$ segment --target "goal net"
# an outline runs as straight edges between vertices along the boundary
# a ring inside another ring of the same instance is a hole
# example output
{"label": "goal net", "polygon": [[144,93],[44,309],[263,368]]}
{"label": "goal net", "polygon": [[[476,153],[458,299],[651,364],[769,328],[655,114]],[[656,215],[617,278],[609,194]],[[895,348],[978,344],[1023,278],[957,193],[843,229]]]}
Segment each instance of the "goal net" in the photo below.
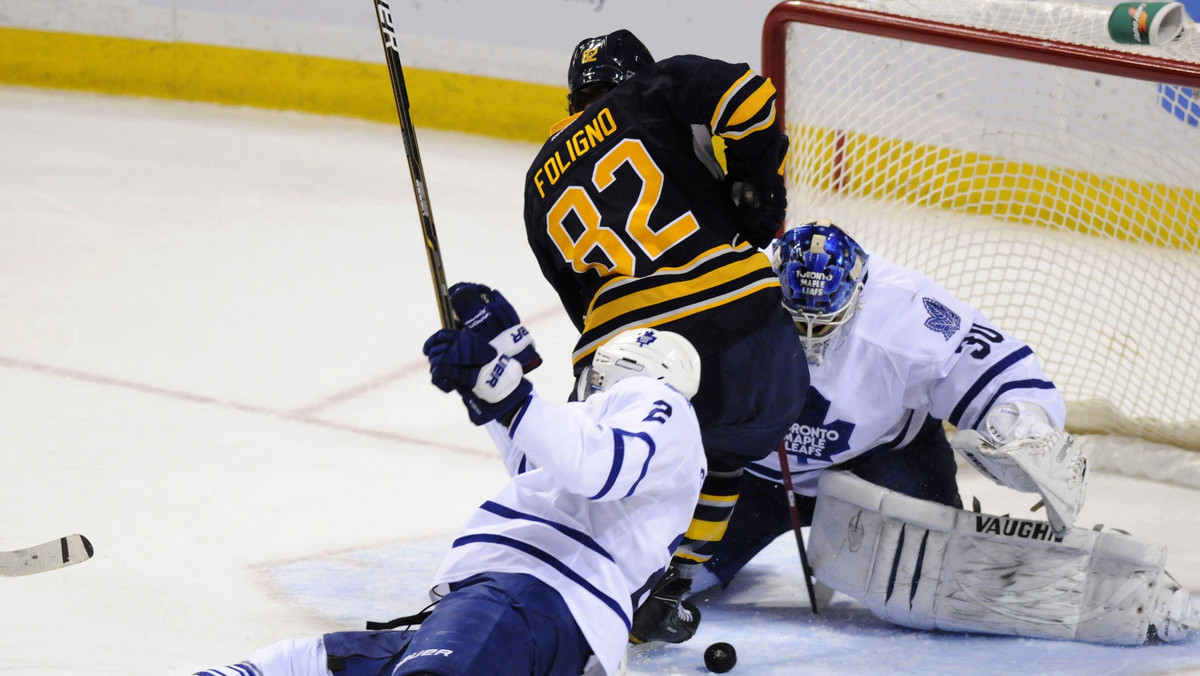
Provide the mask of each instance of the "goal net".
{"label": "goal net", "polygon": [[779,113],[793,142],[787,165],[790,226],[825,217],[845,228],[868,249],[927,274],[1008,331],[1030,343],[1068,402],[1068,426],[1073,432],[1119,435],[1200,451],[1200,32],[1187,20],[1180,39],[1154,47],[1116,44],[1106,29],[1112,6],[1021,0],[881,0],[866,2],[795,0],[777,5],[764,26],[764,68],[780,92]]}

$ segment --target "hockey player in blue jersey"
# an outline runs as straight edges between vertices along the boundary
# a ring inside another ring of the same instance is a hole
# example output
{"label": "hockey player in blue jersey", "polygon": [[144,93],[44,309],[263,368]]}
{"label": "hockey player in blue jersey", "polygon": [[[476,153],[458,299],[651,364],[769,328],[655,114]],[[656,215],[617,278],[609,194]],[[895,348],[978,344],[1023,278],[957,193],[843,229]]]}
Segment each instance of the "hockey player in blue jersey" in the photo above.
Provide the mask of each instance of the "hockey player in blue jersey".
{"label": "hockey player in blue jersey", "polygon": [[[811,526],[827,483],[842,492],[827,502],[846,509],[813,526],[810,555],[818,574],[868,605],[882,617],[905,625],[1127,643],[1144,641],[1152,625],[1152,611],[1103,627],[1084,627],[1087,613],[1119,617],[1093,579],[1069,591],[1063,581],[1092,565],[1109,571],[1117,564],[1100,556],[1096,532],[1072,527],[1085,495],[1088,465],[1078,446],[1064,429],[1065,403],[1028,345],[1003,331],[927,277],[863,249],[841,227],[820,221],[788,230],[770,249],[784,292],[784,302],[804,343],[812,377],[803,412],[794,422],[784,442],[802,525]],[[693,587],[726,584],[765,546],[792,528],[779,458],[775,454],[749,465],[738,504],[726,534]],[[1050,523],[1025,522],[1001,529],[1001,517],[981,522],[978,539],[941,550],[926,533],[950,537],[928,524],[965,522],[956,480],[955,450],[996,483],[1041,496]],[[1149,553],[1132,567],[1131,577],[1146,576],[1137,596],[1158,612],[1157,636],[1178,638],[1196,626],[1197,614],[1184,592],[1166,578],[1154,544],[1126,542],[1117,549]],[[901,527],[876,533],[889,545],[873,549],[866,508],[846,506],[903,503],[903,518],[882,512]],[[999,590],[1001,614],[961,601],[986,597],[993,582]],[[1013,591],[1024,586],[1056,590],[1044,599],[1024,599]],[[982,569],[961,561],[961,551],[987,552]],[[917,594],[917,580],[941,575],[951,580]],[[952,619],[920,613],[923,600],[944,611],[954,605]],[[1060,547],[1051,556],[1019,546],[1027,541]],[[857,546],[843,542],[848,522],[856,525]],[[859,552],[893,551],[874,565]],[[906,569],[902,552],[909,541],[914,568]],[[957,582],[972,584],[953,604]],[[948,441],[943,421],[960,430]],[[1028,536],[1004,542],[1010,531]],[[883,588],[887,598],[873,598],[872,592]],[[1131,595],[1117,605],[1131,608]],[[1033,582],[1013,582],[1026,573]],[[998,571],[993,581],[982,571]]]}
{"label": "hockey player in blue jersey", "polygon": [[501,294],[479,284],[459,284],[451,288],[451,304],[466,328],[436,331],[424,345],[434,385],[461,395],[473,424],[486,426],[512,479],[479,507],[452,544],[433,581],[436,606],[416,631],[342,632],[276,643],[235,666],[198,672],[210,676],[364,676],[368,675],[543,676],[614,675],[620,673],[634,611],[666,568],[691,519],[706,470],[698,423],[689,401],[700,383],[700,357],[680,335],[651,328],[621,332],[600,346],[578,386],[578,401],[558,405],[539,397],[521,371],[539,361],[531,338]]}
{"label": "hockey player in blue jersey", "polygon": [[[568,75],[570,116],[556,125],[527,173],[525,193],[526,235],[541,269],[581,334],[572,357],[577,373],[588,366],[598,345],[632,327],[653,327],[683,334],[700,353],[706,374],[694,399],[711,470],[693,523],[669,573],[637,616],[632,640],[683,642],[695,631],[698,612],[680,604],[692,574],[723,531],[736,502],[742,467],[771,453],[801,409],[808,373],[794,328],[781,306],[779,284],[762,250],[781,229],[787,200],[781,171],[788,141],[776,125],[773,84],[746,66],[687,54],[657,61],[629,30],[581,40],[572,54]],[[713,137],[723,140],[726,172],[713,154]]]}

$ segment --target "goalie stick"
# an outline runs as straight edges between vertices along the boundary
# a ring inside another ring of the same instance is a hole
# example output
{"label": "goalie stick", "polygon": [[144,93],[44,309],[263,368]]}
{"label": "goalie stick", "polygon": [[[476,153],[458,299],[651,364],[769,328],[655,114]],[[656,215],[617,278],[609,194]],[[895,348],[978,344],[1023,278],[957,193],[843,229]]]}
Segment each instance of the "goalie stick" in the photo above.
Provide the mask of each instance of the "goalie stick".
{"label": "goalie stick", "polygon": [[811,611],[815,614],[819,614],[817,599],[814,586],[814,575],[808,559],[802,532],[802,523],[796,503],[790,469],[790,465],[785,448],[785,442],[781,442],[777,448],[788,505],[790,515],[797,544],[799,556],[809,598]]}
{"label": "goalie stick", "polygon": [[29,575],[57,569],[83,562],[91,558],[94,551],[93,546],[87,538],[79,534],[73,534],[31,547],[13,551],[0,551],[0,577],[11,577]]}
{"label": "goalie stick", "polygon": [[398,115],[424,238],[426,251],[440,316],[443,328],[452,328],[457,324],[449,300],[449,293],[434,224],[421,160],[409,109],[409,104],[389,0],[375,0],[377,18]]}

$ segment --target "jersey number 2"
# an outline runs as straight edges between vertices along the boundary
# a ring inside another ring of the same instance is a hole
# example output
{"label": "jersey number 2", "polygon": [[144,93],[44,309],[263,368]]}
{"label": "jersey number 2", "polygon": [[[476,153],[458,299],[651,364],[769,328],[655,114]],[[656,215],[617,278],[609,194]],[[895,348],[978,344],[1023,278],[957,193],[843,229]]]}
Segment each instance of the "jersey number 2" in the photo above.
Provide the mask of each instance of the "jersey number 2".
{"label": "jersey number 2", "polygon": [[[558,198],[547,213],[548,234],[563,257],[578,274],[594,268],[603,276],[633,276],[635,264],[634,253],[616,231],[601,226],[601,213],[583,186],[569,186]],[[615,182],[617,169],[626,162],[640,178],[642,186],[635,203],[631,207],[625,225],[625,233],[652,260],[698,230],[699,225],[690,210],[656,231],[649,226],[650,215],[658,204],[664,182],[664,175],[641,142],[635,139],[624,139],[595,163],[591,182],[597,191],[603,191]],[[573,238],[566,228],[566,219],[573,213],[584,228],[578,238]],[[594,249],[599,249],[606,261],[586,260]]]}

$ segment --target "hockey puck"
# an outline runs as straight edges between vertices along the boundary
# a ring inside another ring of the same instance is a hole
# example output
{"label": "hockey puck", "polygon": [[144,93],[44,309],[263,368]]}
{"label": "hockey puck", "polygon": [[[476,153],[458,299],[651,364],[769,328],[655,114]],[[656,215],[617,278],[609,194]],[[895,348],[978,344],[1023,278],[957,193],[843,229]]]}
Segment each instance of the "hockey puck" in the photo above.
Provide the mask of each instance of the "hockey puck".
{"label": "hockey puck", "polygon": [[736,663],[736,653],[734,648],[731,644],[724,642],[719,642],[710,645],[704,652],[704,658],[705,666],[711,671],[717,673],[723,673],[732,669]]}

